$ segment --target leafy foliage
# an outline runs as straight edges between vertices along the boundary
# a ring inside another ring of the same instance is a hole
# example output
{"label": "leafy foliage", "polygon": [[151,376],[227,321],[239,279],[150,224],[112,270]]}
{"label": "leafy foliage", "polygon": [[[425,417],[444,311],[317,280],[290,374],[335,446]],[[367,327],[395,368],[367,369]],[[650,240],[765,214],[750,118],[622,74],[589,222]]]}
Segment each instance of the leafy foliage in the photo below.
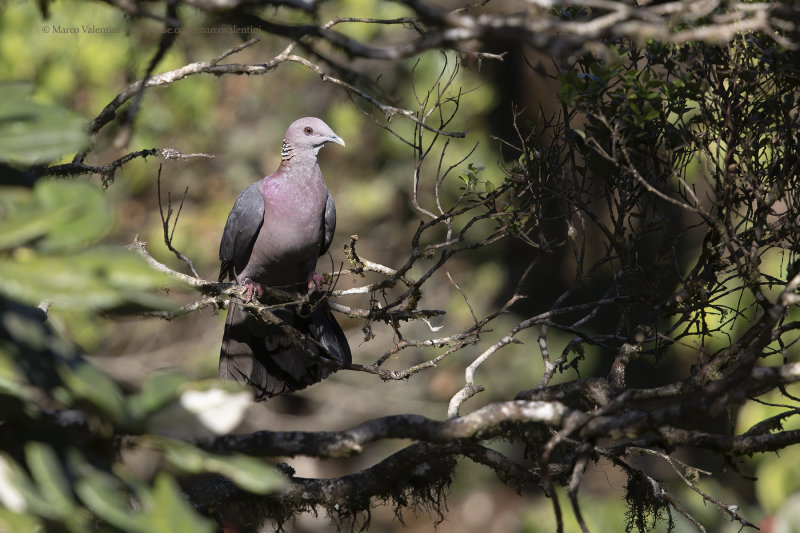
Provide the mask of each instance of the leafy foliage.
{"label": "leafy foliage", "polygon": [[[271,466],[247,456],[207,453],[184,441],[161,437],[168,434],[190,439],[207,438],[229,430],[239,422],[252,394],[216,383],[193,383],[175,374],[154,374],[139,393],[130,394],[79,355],[79,349],[51,330],[43,310],[33,307],[43,301],[54,308],[79,309],[94,313],[128,313],[164,309],[170,304],[153,291],[171,285],[166,275],[151,268],[139,254],[114,246],[96,244],[112,222],[107,200],[99,188],[84,182],[37,180],[32,188],[0,186],[0,403],[4,416],[0,437],[0,529],[18,531],[57,527],[73,532],[97,531],[98,526],[138,532],[214,531],[212,522],[195,514],[171,473],[162,472],[148,485],[136,479],[118,460],[120,434],[139,435],[137,446],[159,452],[176,470],[191,474],[218,473],[229,477],[253,493],[264,494],[279,490],[284,480]],[[75,149],[86,137],[74,132],[74,121],[49,122],[35,117],[45,114],[52,118],[74,115],[60,109],[33,105],[20,108],[33,117],[24,119],[19,142],[1,154],[10,163],[42,161]],[[21,90],[9,96],[22,96]]]}
{"label": "leafy foliage", "polygon": [[164,308],[168,302],[151,294],[152,289],[166,287],[169,283],[167,276],[150,268],[141,257],[130,251],[104,246],[86,246],[98,240],[110,225],[111,217],[103,193],[96,187],[87,183],[40,180],[30,189],[7,188],[0,205],[0,234],[0,294],[32,306],[44,301],[74,309],[105,311]]}
{"label": "leafy foliage", "polygon": [[0,83],[0,161],[23,165],[48,163],[62,156],[76,152],[85,147],[88,142],[88,135],[85,119],[79,114],[61,107],[41,104],[31,100],[32,86],[25,82],[11,83]]}

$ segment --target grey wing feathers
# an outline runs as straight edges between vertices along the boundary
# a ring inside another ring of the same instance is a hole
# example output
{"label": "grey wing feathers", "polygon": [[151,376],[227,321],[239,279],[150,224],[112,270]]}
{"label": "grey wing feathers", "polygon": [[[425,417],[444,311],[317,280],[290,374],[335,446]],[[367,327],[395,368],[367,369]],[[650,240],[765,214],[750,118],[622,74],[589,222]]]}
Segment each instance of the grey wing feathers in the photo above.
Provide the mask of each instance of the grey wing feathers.
{"label": "grey wing feathers", "polygon": [[324,238],[320,252],[320,255],[325,254],[329,248],[334,236],[336,221],[336,210],[333,198],[329,193],[327,198],[323,226],[323,232]]}
{"label": "grey wing feathers", "polygon": [[219,278],[219,282],[235,278],[235,271],[240,270],[246,266],[256,238],[263,223],[265,209],[263,196],[256,182],[245,189],[237,199],[228,217],[220,244],[219,255],[221,266]]}

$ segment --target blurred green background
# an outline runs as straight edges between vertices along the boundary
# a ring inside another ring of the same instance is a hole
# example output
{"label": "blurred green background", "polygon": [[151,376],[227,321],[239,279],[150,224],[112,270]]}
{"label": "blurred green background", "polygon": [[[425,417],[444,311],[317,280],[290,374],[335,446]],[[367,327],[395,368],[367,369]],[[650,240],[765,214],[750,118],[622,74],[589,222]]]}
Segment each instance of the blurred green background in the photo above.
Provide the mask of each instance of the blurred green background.
{"label": "blurred green background", "polygon": [[[284,128],[298,116],[320,116],[347,142],[347,148],[329,147],[320,154],[320,165],[337,204],[338,224],[330,261],[322,257],[318,270],[329,271],[344,262],[343,244],[356,233],[362,257],[395,268],[409,255],[409,241],[419,221],[411,204],[414,157],[410,149],[363,114],[348,95],[299,64],[285,63],[265,76],[195,76],[145,92],[132,136],[112,123],[99,132],[87,163],[103,164],[132,151],[156,147],[213,154],[216,158],[166,162],[154,157],[125,164],[103,194],[111,205],[102,242],[128,244],[138,235],[157,259],[179,270],[184,268],[164,246],[156,185],[157,168],[163,164],[161,190],[176,204],[189,187],[175,235],[175,246],[193,260],[202,278],[215,279],[218,273],[217,245],[230,207],[242,188],[277,168]],[[158,22],[126,18],[117,8],[98,2],[62,0],[50,4],[47,19],[32,1],[6,0],[0,6],[0,80],[32,82],[35,102],[69,107],[89,122],[128,84],[141,78],[160,38]],[[466,173],[467,162],[484,168],[482,178],[501,183],[502,144],[492,137],[514,140],[510,125],[515,105],[527,109],[521,119],[535,125],[540,111],[557,107],[558,83],[528,69],[520,50],[514,50],[502,64],[461,64],[457,56],[434,51],[401,63],[356,62],[354,66],[385,89],[399,106],[415,109],[414,89],[426,91],[442,71],[457,73],[450,95],[463,88],[458,115],[451,129],[468,131],[467,138],[450,141],[444,163],[456,163],[478,145],[457,173]],[[417,413],[444,419],[449,398],[463,385],[463,369],[487,346],[485,342],[458,352],[435,369],[401,382],[384,382],[372,375],[344,371],[292,398],[275,400],[252,408],[242,431],[264,428],[276,430],[339,430],[373,417],[397,413]],[[172,321],[99,319],[85,310],[53,306],[50,319],[63,335],[77,342],[100,368],[134,391],[156,370],[176,368],[195,378],[215,377],[225,314],[206,310]],[[471,255],[457,256],[427,284],[421,306],[447,310],[439,336],[457,332],[471,325],[471,313],[447,276],[448,272],[481,317],[499,306],[510,293],[519,272],[537,253],[520,243],[506,241]],[[489,471],[462,460],[448,502],[450,511],[437,532],[554,532],[555,522],[550,502],[537,493],[519,496],[496,481]],[[757,523],[767,516],[786,515],[791,531],[800,531],[797,494],[800,489],[800,451],[794,448],[775,454],[750,458],[739,468],[759,478],[751,485],[713,459],[693,457],[686,459],[716,473],[700,485],[721,500],[742,505],[742,515]],[[537,383],[543,367],[535,349],[536,330],[519,335],[526,344],[510,346],[478,370],[478,382],[488,390],[463,406],[466,411],[492,400],[504,400]],[[622,531],[625,477],[609,464],[592,465],[581,489],[584,515],[592,531]],[[181,13],[185,29],[155,72],[161,72],[214,57],[241,42],[241,35],[197,31],[216,24],[205,15],[184,6]],[[347,461],[288,460],[300,476],[333,476],[367,466],[404,444],[382,443]],[[365,341],[362,321],[341,318],[357,363],[370,364],[396,341],[390,328],[373,323],[374,340]],[[344,14],[384,18],[401,17],[406,11],[395,3],[348,0],[320,4],[320,21]],[[714,531],[737,530],[680,483],[672,486],[690,510]],[[281,52],[288,42],[263,34],[260,42],[226,60],[241,63],[261,63]],[[550,260],[551,269],[564,271],[553,287],[541,287],[539,307],[546,307],[571,279],[568,264],[560,257]],[[432,357],[436,352],[405,350],[386,365],[401,370]],[[776,408],[750,403],[739,416],[740,429],[777,412]],[[399,530],[391,509],[377,509],[372,516],[372,531]],[[146,457],[129,457],[128,462],[141,478],[152,478],[159,467]],[[581,375],[607,371],[607,355],[586,358]],[[424,168],[421,188],[423,204],[432,209],[432,168]],[[406,516],[407,531],[432,531],[430,516]],[[371,37],[382,28],[353,24],[337,28],[355,37]],[[297,526],[306,531],[327,531],[326,523],[306,515]],[[525,316],[512,313],[495,321],[494,331],[503,332]],[[550,331],[550,353],[560,353],[570,338]],[[429,337],[425,324],[403,325],[405,337]],[[642,457],[658,478],[673,477],[664,465]],[[397,117],[389,124],[404,136],[411,136],[412,124]],[[193,293],[172,290],[166,297],[177,304],[192,301]],[[338,288],[361,285],[363,280],[343,277]],[[114,28],[114,33],[87,33],[87,26]],[[579,531],[570,513],[566,513],[565,531]],[[365,299],[354,297],[342,303],[365,307]],[[677,366],[656,371],[677,374],[689,371]],[[99,186],[98,176],[75,178]],[[689,524],[676,516],[679,531],[689,530]],[[446,188],[457,192],[457,180],[451,179]],[[290,20],[297,15],[280,10],[278,15]],[[58,33],[58,27],[76,29],[76,33]]]}

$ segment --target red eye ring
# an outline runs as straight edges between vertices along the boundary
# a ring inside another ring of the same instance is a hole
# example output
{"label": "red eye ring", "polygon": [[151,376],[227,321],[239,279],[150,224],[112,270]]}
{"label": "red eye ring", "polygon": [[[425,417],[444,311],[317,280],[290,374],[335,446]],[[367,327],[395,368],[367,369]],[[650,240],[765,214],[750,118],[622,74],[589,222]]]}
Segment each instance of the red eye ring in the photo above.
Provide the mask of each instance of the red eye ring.
{"label": "red eye ring", "polygon": [[303,131],[307,135],[311,135],[313,132],[313,128],[309,126],[306,126]]}

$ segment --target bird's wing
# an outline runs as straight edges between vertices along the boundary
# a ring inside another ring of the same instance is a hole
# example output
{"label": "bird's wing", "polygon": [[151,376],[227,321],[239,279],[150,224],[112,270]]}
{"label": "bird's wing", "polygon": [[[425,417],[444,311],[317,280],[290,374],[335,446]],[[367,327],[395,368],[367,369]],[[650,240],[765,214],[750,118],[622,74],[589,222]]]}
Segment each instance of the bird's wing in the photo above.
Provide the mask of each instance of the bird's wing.
{"label": "bird's wing", "polygon": [[336,223],[336,210],[332,195],[328,193],[323,223],[323,237],[324,237],[320,252],[320,255],[325,254],[329,248],[333,239]]}
{"label": "bird's wing", "polygon": [[219,278],[220,283],[226,279],[234,279],[236,270],[240,271],[247,264],[257,236],[263,223],[265,210],[264,199],[257,182],[246,188],[237,199],[228,217],[220,244],[219,255],[221,266]]}

